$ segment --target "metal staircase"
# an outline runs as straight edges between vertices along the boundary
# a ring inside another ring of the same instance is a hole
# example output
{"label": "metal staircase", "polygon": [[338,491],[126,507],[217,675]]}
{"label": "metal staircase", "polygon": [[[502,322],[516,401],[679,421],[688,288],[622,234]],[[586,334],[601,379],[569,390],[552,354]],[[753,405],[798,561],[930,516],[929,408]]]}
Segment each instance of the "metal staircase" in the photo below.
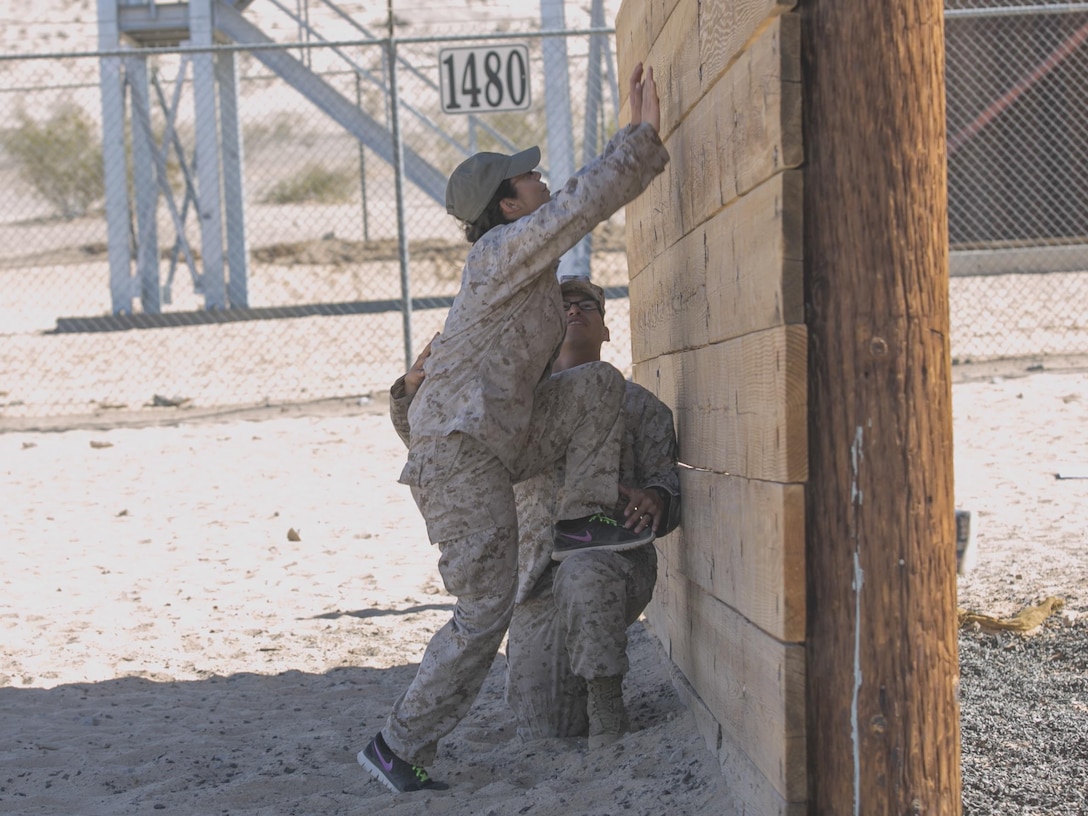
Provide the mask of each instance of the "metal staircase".
{"label": "metal staircase", "polygon": [[[166,4],[152,0],[98,0],[102,103],[111,300],[114,314],[132,314],[135,297],[146,314],[159,312],[164,299],[168,304],[175,265],[183,261],[208,310],[248,307],[248,255],[235,53],[240,49],[215,46],[244,46],[245,50],[353,136],[359,143],[434,201],[444,205],[446,175],[405,144],[398,147],[398,115],[411,117],[466,157],[475,151],[475,144],[463,142],[409,102],[398,99],[388,74],[406,70],[436,89],[438,83],[398,56],[394,39],[378,37],[330,0],[317,0],[360,40],[376,42],[386,49],[392,70],[378,74],[359,63],[309,25],[308,14],[296,13],[278,0],[264,0],[294,21],[305,40],[335,52],[359,78],[377,88],[387,102],[384,123],[338,91],[281,43],[277,43],[243,14],[253,0],[191,0]],[[548,109],[549,142],[560,166],[552,167],[563,180],[574,171],[568,94],[565,87],[552,93],[562,105]],[[179,91],[191,66],[196,138],[195,156],[187,159],[175,130]],[[173,99],[169,101],[148,65],[148,53],[161,48],[180,48],[183,53]],[[167,285],[161,286],[156,212],[162,195],[176,233]],[[186,180],[180,205],[166,180],[166,160],[172,150]],[[475,117],[468,133],[485,132],[504,150],[520,149],[480,117]],[[199,219],[201,269],[185,237],[185,223],[190,214]],[[126,97],[132,121],[132,194],[130,202],[125,139]],[[166,123],[166,133],[157,140],[151,128],[152,86]],[[565,50],[557,53],[554,42],[545,42],[545,61],[560,66],[566,83]],[[601,94],[598,88],[591,94],[586,127],[596,123]],[[604,21],[601,0],[594,0],[594,26]],[[553,129],[566,136],[556,144]],[[562,0],[543,0],[548,9]],[[587,246],[581,251],[588,271]]]}

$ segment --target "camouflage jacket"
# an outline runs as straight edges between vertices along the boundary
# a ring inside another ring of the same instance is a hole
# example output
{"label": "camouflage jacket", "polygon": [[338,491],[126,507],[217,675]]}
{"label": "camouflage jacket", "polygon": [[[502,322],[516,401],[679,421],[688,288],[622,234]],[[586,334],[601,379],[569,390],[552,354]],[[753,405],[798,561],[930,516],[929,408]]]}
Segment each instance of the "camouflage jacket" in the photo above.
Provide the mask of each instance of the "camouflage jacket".
{"label": "camouflage jacket", "polygon": [[620,129],[600,156],[588,164],[547,202],[530,214],[489,231],[473,245],[466,259],[460,289],[449,311],[441,335],[433,342],[425,379],[410,408],[411,429],[419,437],[440,437],[459,431],[477,439],[513,472],[524,444],[536,385],[548,375],[566,328],[556,273],[559,258],[600,222],[636,198],[665,167],[669,156],[654,128],[644,124]]}
{"label": "camouflage jacket", "polygon": [[[658,532],[658,536],[666,535],[678,526],[680,519],[680,491],[677,442],[671,410],[647,389],[628,381],[624,405],[625,425],[620,467],[620,482],[625,485],[660,489],[669,497],[666,517]],[[561,472],[557,469],[542,473],[515,486],[519,528],[519,581],[517,601],[522,602],[528,597],[551,563],[552,535],[556,491]],[[404,380],[401,376],[390,389],[390,416],[397,434],[408,446],[410,437],[409,407],[413,399],[405,395]],[[616,512],[622,512],[622,503]]]}

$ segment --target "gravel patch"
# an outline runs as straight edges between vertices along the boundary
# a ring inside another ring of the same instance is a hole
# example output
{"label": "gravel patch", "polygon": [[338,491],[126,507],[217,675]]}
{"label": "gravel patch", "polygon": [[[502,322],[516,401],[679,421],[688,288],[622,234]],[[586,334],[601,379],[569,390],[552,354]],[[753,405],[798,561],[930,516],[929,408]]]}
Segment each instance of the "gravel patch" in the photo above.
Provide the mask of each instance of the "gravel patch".
{"label": "gravel patch", "polygon": [[962,631],[959,639],[960,651],[963,814],[1072,816],[1088,813],[1088,626],[1082,621],[1070,625],[1055,616],[1035,635]]}

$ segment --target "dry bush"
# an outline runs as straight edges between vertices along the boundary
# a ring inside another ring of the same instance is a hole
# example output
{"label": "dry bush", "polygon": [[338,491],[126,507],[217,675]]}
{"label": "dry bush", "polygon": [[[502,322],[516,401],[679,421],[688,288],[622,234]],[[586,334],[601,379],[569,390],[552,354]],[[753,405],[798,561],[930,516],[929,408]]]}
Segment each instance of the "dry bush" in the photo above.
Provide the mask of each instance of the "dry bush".
{"label": "dry bush", "polygon": [[275,184],[264,198],[264,203],[279,204],[311,203],[330,204],[349,202],[357,186],[357,180],[349,174],[330,170],[319,164],[308,164],[294,175]]}
{"label": "dry bush", "polygon": [[93,121],[83,109],[73,104],[63,104],[56,108],[48,120],[38,123],[21,110],[18,115],[18,125],[0,135],[0,142],[13,158],[20,174],[63,218],[70,219],[84,215],[104,194],[103,167],[101,143]]}

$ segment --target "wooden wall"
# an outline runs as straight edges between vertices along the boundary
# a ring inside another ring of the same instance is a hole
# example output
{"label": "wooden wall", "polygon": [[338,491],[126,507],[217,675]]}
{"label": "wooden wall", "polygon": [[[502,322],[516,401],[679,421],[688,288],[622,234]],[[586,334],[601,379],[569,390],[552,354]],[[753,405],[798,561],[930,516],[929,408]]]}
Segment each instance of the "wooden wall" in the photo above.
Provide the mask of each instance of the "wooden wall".
{"label": "wooden wall", "polygon": [[791,2],[771,0],[625,0],[616,20],[621,90],[638,60],[654,67],[662,102],[662,136],[672,157],[666,172],[626,211],[634,376],[674,409],[682,457],[683,529],[659,542],[662,569],[648,620],[686,681],[682,684],[708,746],[716,752],[737,801],[723,804],[723,813],[800,815],[806,811],[804,486],[807,478],[806,328],[803,315],[800,22]]}

